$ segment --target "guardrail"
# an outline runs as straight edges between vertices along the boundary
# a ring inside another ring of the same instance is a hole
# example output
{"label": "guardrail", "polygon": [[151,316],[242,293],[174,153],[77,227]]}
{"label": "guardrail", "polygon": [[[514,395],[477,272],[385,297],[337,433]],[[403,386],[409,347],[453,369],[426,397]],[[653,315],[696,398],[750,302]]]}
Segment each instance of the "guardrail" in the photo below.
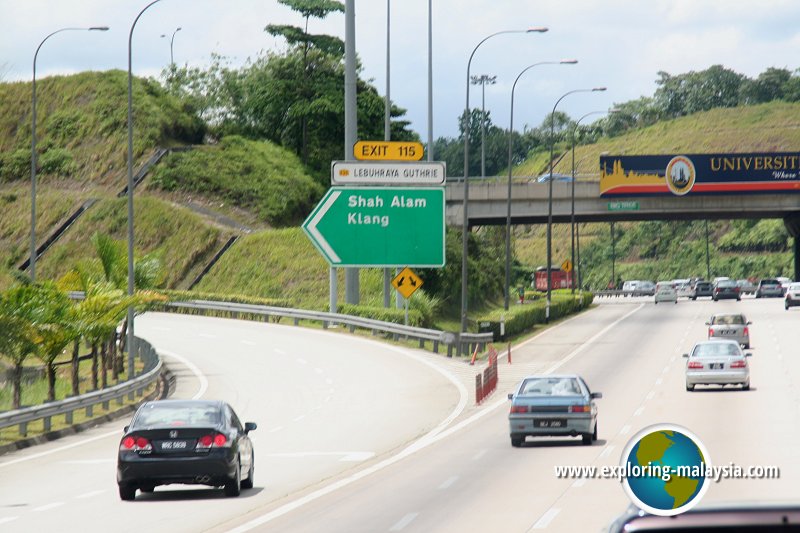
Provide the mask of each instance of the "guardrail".
{"label": "guardrail", "polygon": [[93,407],[102,403],[104,409],[108,409],[111,401],[115,399],[120,406],[127,395],[129,400],[143,396],[145,389],[158,379],[162,370],[162,363],[156,351],[149,343],[142,339],[136,337],[135,348],[135,355],[140,356],[145,366],[138,377],[108,388],[69,398],[62,400],[0,413],[0,429],[12,426],[19,425],[19,435],[26,438],[28,431],[28,424],[38,420],[44,420],[44,432],[50,432],[52,425],[52,417],[65,414],[65,422],[68,426],[73,424],[73,412],[85,408],[87,417],[93,417]]}
{"label": "guardrail", "polygon": [[272,316],[276,322],[283,318],[292,319],[295,326],[302,320],[318,322],[326,329],[332,325],[343,325],[348,327],[351,333],[358,328],[372,331],[374,336],[378,332],[392,335],[396,341],[401,337],[418,339],[420,348],[424,348],[426,340],[432,343],[434,352],[438,353],[440,344],[447,346],[447,356],[452,357],[453,353],[470,354],[470,348],[476,346],[482,351],[487,343],[493,340],[493,333],[456,333],[409,326],[354,316],[327,312],[238,303],[209,301],[205,300],[194,300],[183,302],[174,302],[165,304],[165,310],[204,312],[212,311],[229,313],[234,319],[242,315],[253,315],[262,317],[268,321]]}
{"label": "guardrail", "polygon": [[596,297],[616,297],[620,296],[625,297],[640,297],[645,296],[650,297],[654,296],[654,291],[621,290],[612,289],[610,290],[606,290],[592,291]]}

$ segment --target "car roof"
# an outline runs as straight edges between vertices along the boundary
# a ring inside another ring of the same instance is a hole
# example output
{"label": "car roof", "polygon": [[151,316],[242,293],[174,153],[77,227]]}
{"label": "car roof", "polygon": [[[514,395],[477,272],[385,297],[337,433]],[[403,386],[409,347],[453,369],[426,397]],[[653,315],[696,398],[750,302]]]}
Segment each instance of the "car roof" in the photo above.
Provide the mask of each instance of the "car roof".
{"label": "car roof", "polygon": [[226,403],[220,400],[190,399],[167,399],[163,400],[156,400],[145,402],[142,407],[152,406],[151,407],[161,406],[178,407],[176,408],[187,407],[203,407],[207,408],[211,407],[216,408],[220,408]]}
{"label": "car roof", "polygon": [[736,345],[738,348],[739,344],[737,341],[729,339],[720,339],[714,338],[716,339],[712,339],[701,341],[696,342],[694,346],[704,345],[711,344],[719,344],[723,343],[732,344]]}

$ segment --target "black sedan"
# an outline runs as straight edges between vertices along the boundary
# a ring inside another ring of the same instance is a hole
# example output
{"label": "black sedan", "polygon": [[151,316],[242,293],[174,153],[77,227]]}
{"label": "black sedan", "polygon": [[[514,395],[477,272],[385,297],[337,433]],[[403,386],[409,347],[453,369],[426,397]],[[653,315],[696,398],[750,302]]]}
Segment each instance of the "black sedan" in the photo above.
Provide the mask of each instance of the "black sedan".
{"label": "black sedan", "polygon": [[239,496],[241,488],[252,488],[254,476],[254,452],[248,433],[258,427],[252,421],[242,425],[232,408],[226,402],[203,400],[161,400],[144,403],[136,412],[130,425],[125,427],[118,454],[117,477],[120,499],[134,501],[137,489],[143,492],[152,492],[156,486],[177,483],[223,487],[226,496]]}

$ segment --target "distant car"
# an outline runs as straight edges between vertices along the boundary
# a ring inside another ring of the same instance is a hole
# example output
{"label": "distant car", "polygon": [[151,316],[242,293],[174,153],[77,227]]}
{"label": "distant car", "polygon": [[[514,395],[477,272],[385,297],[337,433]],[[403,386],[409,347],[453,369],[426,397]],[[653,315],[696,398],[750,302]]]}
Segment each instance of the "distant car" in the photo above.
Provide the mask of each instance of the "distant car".
{"label": "distant car", "polygon": [[800,306],[800,283],[791,283],[788,288],[785,295],[785,309],[796,306]]}
{"label": "distant car", "polygon": [[573,374],[563,375],[535,375],[524,378],[514,393],[507,396],[512,402],[509,417],[511,446],[520,447],[528,436],[581,436],[583,445],[589,445],[597,439],[597,407],[594,400],[602,397],[602,393],[590,391],[588,386],[580,376]]}
{"label": "distant car", "polygon": [[671,281],[659,281],[656,286],[656,290],[654,296],[654,303],[657,304],[660,302],[670,302],[677,303],[677,292]]}
{"label": "distant car", "polygon": [[706,323],[708,327],[708,339],[717,339],[734,340],[746,348],[750,347],[749,325],[752,323],[746,319],[745,315],[738,313],[722,313],[713,315]]}
{"label": "distant car", "polygon": [[780,281],[776,279],[760,279],[756,294],[756,298],[773,297],[782,297],[785,295]]}
{"label": "distant car", "polygon": [[756,290],[756,285],[747,279],[741,279],[736,282],[740,289],[740,294],[754,294]]}
{"label": "distant car", "polygon": [[126,426],[119,447],[117,467],[117,480],[120,499],[134,501],[137,489],[143,492],[152,492],[156,486],[170,484],[198,484],[224,488],[226,496],[239,496],[241,488],[252,488],[254,477],[254,452],[248,434],[257,428],[254,422],[241,423],[232,408],[226,402],[203,400],[158,400],[144,403],[135,413],[130,425]]}
{"label": "distant car", "polygon": [[656,285],[653,281],[644,280],[639,282],[636,291],[637,293],[642,295],[653,296],[656,291]]}
{"label": "distant car", "polygon": [[789,286],[792,282],[793,281],[791,279],[787,277],[778,277],[774,278],[776,279],[780,282],[783,292],[784,296]]}
{"label": "distant car", "polygon": [[693,292],[691,299],[695,300],[700,297],[713,297],[713,285],[709,282],[701,281],[696,283],[694,287]]}
{"label": "distant car", "polygon": [[691,298],[693,291],[689,280],[673,280],[677,295],[678,298],[684,297],[687,298]]}
{"label": "distant car", "polygon": [[624,281],[622,288],[623,291],[628,292],[632,292],[637,290],[639,285],[642,282],[638,280],[627,280],[629,281]]}
{"label": "distant car", "polygon": [[[558,182],[573,182],[573,177],[567,174],[553,173],[552,176],[552,180]],[[538,176],[537,181],[539,183],[547,183],[550,179],[550,172]]]}
{"label": "distant car", "polygon": [[743,353],[738,342],[727,340],[711,340],[696,343],[689,354],[682,354],[687,360],[685,372],[686,391],[693,391],[696,385],[741,385],[743,390],[749,390],[750,384],[749,366],[747,359],[752,353]]}
{"label": "distant car", "polygon": [[719,301],[721,299],[734,299],[738,301],[741,299],[740,289],[735,281],[728,279],[723,279],[715,283],[713,287],[712,299],[715,301]]}

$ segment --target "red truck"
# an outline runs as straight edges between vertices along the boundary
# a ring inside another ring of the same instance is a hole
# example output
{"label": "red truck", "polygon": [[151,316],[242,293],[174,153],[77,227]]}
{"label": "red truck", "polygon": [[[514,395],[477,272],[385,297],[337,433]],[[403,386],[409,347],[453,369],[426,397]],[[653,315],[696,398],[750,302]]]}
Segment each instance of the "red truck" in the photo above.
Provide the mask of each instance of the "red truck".
{"label": "red truck", "polygon": [[[555,289],[572,288],[572,272],[567,272],[557,267],[551,267],[550,271],[551,275],[551,289]],[[534,273],[534,289],[541,291],[547,291],[547,267],[538,267]]]}

